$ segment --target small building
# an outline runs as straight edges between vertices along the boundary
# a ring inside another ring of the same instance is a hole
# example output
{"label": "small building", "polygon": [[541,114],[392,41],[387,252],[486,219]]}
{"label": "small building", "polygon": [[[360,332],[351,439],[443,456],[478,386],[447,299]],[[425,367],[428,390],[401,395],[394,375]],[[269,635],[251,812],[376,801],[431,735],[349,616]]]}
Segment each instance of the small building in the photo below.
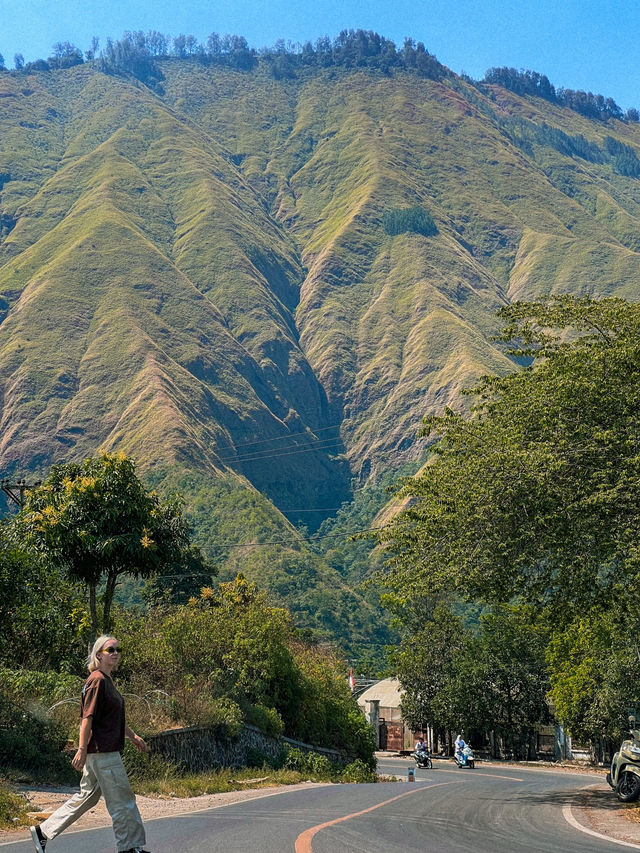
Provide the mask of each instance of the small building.
{"label": "small building", "polygon": [[377,733],[377,748],[381,750],[399,751],[404,750],[412,750],[417,739],[422,733],[413,731],[403,720],[400,706],[402,699],[400,683],[397,678],[386,678],[365,689],[357,698],[358,704]]}

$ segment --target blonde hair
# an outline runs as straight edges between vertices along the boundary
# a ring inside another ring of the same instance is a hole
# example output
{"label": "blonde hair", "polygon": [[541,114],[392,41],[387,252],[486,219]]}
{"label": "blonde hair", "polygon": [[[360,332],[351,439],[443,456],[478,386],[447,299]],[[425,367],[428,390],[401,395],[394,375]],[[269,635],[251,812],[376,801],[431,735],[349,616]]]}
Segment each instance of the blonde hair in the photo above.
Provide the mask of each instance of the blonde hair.
{"label": "blonde hair", "polygon": [[99,668],[100,662],[98,655],[105,646],[105,645],[109,640],[113,640],[117,642],[115,637],[111,635],[102,635],[96,639],[86,661],[89,672],[93,672]]}

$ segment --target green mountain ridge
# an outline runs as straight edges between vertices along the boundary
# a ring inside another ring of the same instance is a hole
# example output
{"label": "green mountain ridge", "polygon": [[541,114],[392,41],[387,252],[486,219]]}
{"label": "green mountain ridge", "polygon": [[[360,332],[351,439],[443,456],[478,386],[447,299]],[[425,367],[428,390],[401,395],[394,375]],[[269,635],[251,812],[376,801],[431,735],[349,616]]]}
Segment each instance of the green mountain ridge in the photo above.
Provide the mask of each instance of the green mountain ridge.
{"label": "green mountain ridge", "polygon": [[[0,446],[3,476],[42,472],[54,461],[77,459],[102,449],[126,451],[158,489],[181,488],[199,540],[226,573],[242,569],[291,606],[300,623],[361,643],[381,628],[375,605],[352,591],[354,572],[310,549],[295,524],[314,530],[364,484],[423,458],[424,446],[416,437],[422,416],[459,402],[459,391],[486,372],[506,373],[515,366],[491,337],[497,329],[496,310],[506,302],[560,292],[637,297],[640,278],[640,183],[633,173],[633,152],[640,153],[640,127],[634,122],[592,120],[556,103],[487,84],[480,89],[462,78],[426,79],[406,72],[315,68],[277,81],[263,62],[250,72],[169,59],[160,63],[164,77],[162,95],[129,78],[105,75],[89,64],[34,74],[0,73]],[[412,206],[430,212],[438,233],[385,233],[384,214]]]}

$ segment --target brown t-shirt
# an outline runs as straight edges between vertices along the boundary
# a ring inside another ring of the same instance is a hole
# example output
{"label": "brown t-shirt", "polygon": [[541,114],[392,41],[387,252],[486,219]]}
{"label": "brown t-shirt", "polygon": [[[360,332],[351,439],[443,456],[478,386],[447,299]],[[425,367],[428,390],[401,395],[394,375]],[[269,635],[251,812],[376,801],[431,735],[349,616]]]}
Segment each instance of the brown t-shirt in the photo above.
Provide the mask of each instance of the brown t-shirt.
{"label": "brown t-shirt", "polygon": [[123,698],[116,688],[109,676],[99,670],[94,670],[83,685],[81,707],[81,718],[92,717],[92,733],[88,746],[88,753],[105,752],[121,752],[124,747],[125,713]]}

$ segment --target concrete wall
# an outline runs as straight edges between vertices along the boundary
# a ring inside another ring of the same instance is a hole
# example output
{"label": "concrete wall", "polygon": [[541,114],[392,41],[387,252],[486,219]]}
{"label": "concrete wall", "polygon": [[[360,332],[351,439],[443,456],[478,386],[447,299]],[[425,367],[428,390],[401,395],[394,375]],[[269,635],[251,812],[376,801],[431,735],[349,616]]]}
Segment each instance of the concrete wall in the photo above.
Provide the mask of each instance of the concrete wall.
{"label": "concrete wall", "polygon": [[222,768],[237,768],[246,766],[249,750],[258,750],[269,759],[275,759],[286,744],[306,752],[315,752],[326,756],[330,761],[345,765],[349,760],[345,754],[339,751],[317,747],[286,738],[270,736],[253,726],[246,725],[237,737],[230,737],[219,727],[191,727],[166,731],[146,738],[150,751],[161,755],[170,761],[181,764],[193,772]]}

